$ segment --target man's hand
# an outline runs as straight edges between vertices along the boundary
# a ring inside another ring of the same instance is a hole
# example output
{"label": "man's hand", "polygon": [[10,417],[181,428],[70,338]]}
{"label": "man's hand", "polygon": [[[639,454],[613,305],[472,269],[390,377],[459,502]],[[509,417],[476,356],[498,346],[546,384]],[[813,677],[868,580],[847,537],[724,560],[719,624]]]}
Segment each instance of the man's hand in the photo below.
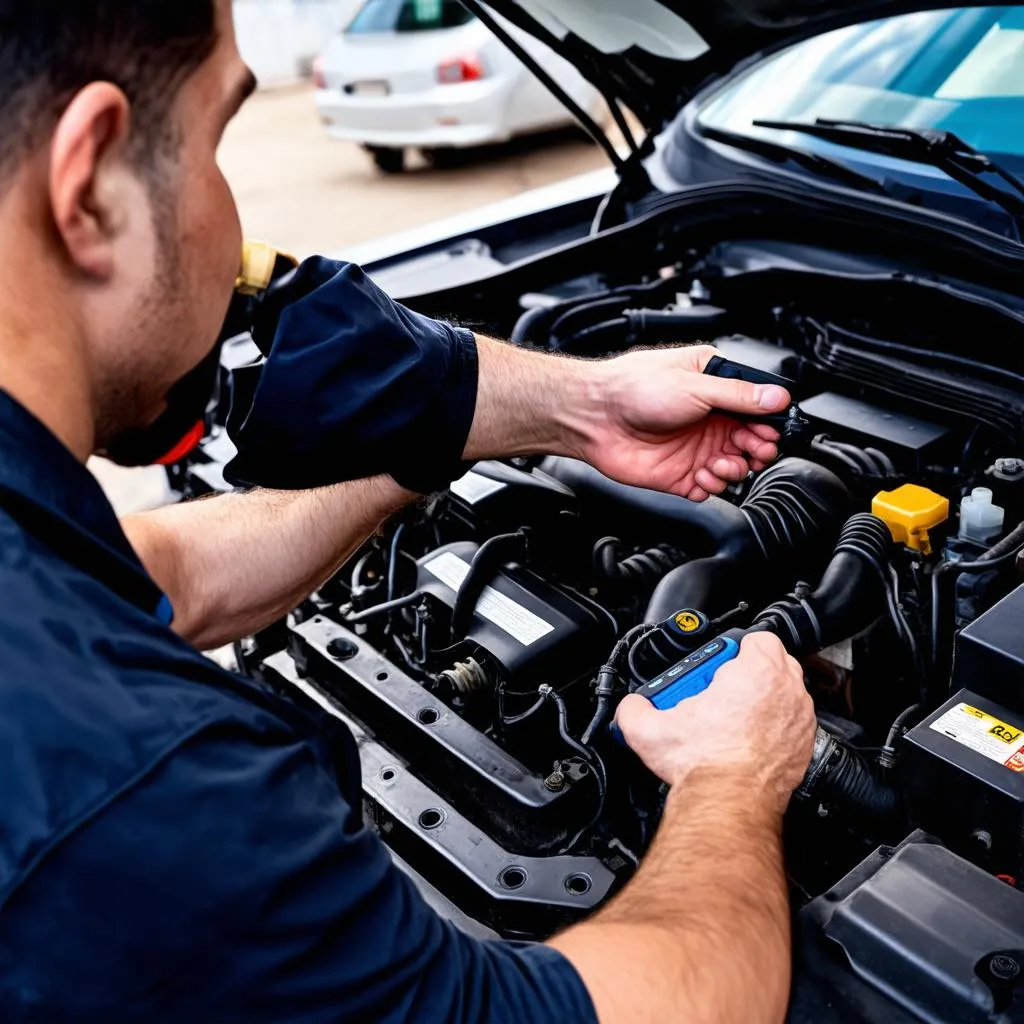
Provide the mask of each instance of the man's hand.
{"label": "man's hand", "polygon": [[758,471],[777,457],[778,431],[764,424],[743,423],[722,414],[722,410],[752,416],[782,412],[790,403],[790,395],[782,388],[704,376],[702,371],[717,351],[708,345],[683,348],[633,352],[596,366],[595,414],[576,425],[581,436],[580,457],[620,482],[676,493],[696,501],[722,492],[729,483],[742,480],[751,469]]}
{"label": "man's hand", "polygon": [[549,941],[575,964],[590,993],[602,1024],[655,1024],[670,1019],[700,1024],[781,1024],[786,1014],[791,964],[788,903],[781,848],[782,813],[809,762],[815,723],[800,669],[774,636],[755,633],[744,640],[738,657],[720,669],[709,689],[670,710],[656,711],[646,699],[635,695],[622,700],[617,719],[625,737],[650,768],[672,785],[657,836],[632,881],[593,917]]}
{"label": "man's hand", "polygon": [[690,774],[704,769],[735,774],[745,780],[750,802],[763,796],[767,809],[782,814],[791,795],[804,777],[811,755],[816,726],[813,703],[805,688],[802,670],[776,637],[766,633],[755,633],[743,638],[739,655],[719,669],[708,689],[668,710],[658,711],[649,701],[637,695],[626,696],[618,707],[617,722],[628,744],[654,773],[675,787],[683,783]]}
{"label": "man's hand", "polygon": [[672,492],[699,502],[777,458],[779,433],[767,424],[738,422],[720,409],[750,417],[783,411],[791,401],[785,389],[705,376],[702,371],[716,351],[709,346],[637,351],[608,360],[588,361],[552,357],[479,338],[479,381],[476,413],[464,456],[470,460],[504,455],[561,454],[584,460],[621,483]]}

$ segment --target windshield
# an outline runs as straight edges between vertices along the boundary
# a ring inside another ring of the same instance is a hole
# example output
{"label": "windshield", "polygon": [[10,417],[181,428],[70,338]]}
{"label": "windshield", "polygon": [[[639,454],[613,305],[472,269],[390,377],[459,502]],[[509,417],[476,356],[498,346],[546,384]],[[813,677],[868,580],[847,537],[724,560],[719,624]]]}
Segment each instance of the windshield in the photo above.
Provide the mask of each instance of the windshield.
{"label": "windshield", "polygon": [[359,10],[345,31],[346,34],[364,34],[394,32],[406,33],[459,27],[473,20],[473,15],[457,0],[369,0]]}
{"label": "windshield", "polygon": [[753,119],[813,121],[817,118],[866,121],[892,126],[944,129],[956,133],[968,143],[1019,171],[1024,170],[1024,7],[987,7],[945,11],[929,11],[881,20],[834,31],[796,45],[763,61],[711,98],[698,113],[698,124],[814,150],[824,150],[831,145],[789,132],[753,127]]}

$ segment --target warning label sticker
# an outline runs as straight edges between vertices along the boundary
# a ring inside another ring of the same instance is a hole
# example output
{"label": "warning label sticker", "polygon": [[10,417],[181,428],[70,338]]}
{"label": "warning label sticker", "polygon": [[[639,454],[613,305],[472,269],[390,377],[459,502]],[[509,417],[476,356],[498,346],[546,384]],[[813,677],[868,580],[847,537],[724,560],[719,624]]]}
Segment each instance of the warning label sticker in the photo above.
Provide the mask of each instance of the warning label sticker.
{"label": "warning label sticker", "polygon": [[462,477],[450,483],[450,491],[472,506],[492,494],[504,489],[507,485],[500,481],[493,480],[470,470]]}
{"label": "warning label sticker", "polygon": [[931,728],[970,748],[980,754],[1007,767],[1012,771],[1024,773],[1024,731],[966,703],[959,703],[931,724]]}
{"label": "warning label sticker", "polygon": [[[528,646],[555,630],[553,625],[492,587],[487,586],[476,604],[475,612],[500,628],[524,646]],[[453,591],[458,591],[470,568],[469,563],[450,552],[446,552],[425,563],[424,568]]]}

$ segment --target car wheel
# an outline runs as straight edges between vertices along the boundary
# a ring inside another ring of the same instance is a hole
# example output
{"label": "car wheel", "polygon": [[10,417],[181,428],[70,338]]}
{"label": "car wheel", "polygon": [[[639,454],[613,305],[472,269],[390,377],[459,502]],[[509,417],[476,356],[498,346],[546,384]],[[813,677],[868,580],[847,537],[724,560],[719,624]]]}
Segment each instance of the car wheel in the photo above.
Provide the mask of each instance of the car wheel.
{"label": "car wheel", "polygon": [[379,170],[387,174],[398,174],[403,172],[405,165],[405,153],[403,149],[398,148],[367,146],[367,150]]}

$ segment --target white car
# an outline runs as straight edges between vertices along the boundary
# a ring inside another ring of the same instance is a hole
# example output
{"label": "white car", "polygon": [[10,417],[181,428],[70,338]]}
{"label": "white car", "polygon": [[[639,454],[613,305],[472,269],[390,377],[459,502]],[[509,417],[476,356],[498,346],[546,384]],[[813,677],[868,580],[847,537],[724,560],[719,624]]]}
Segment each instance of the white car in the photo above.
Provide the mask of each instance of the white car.
{"label": "white car", "polygon": [[[330,135],[362,144],[385,173],[402,171],[406,147],[417,147],[438,163],[455,149],[505,141],[515,136],[574,123],[566,109],[504,44],[457,0],[366,0],[346,29],[336,36],[315,66],[316,102],[320,116]],[[514,37],[590,116],[603,120],[605,108],[598,92],[568,62],[527,34],[511,29]]]}

